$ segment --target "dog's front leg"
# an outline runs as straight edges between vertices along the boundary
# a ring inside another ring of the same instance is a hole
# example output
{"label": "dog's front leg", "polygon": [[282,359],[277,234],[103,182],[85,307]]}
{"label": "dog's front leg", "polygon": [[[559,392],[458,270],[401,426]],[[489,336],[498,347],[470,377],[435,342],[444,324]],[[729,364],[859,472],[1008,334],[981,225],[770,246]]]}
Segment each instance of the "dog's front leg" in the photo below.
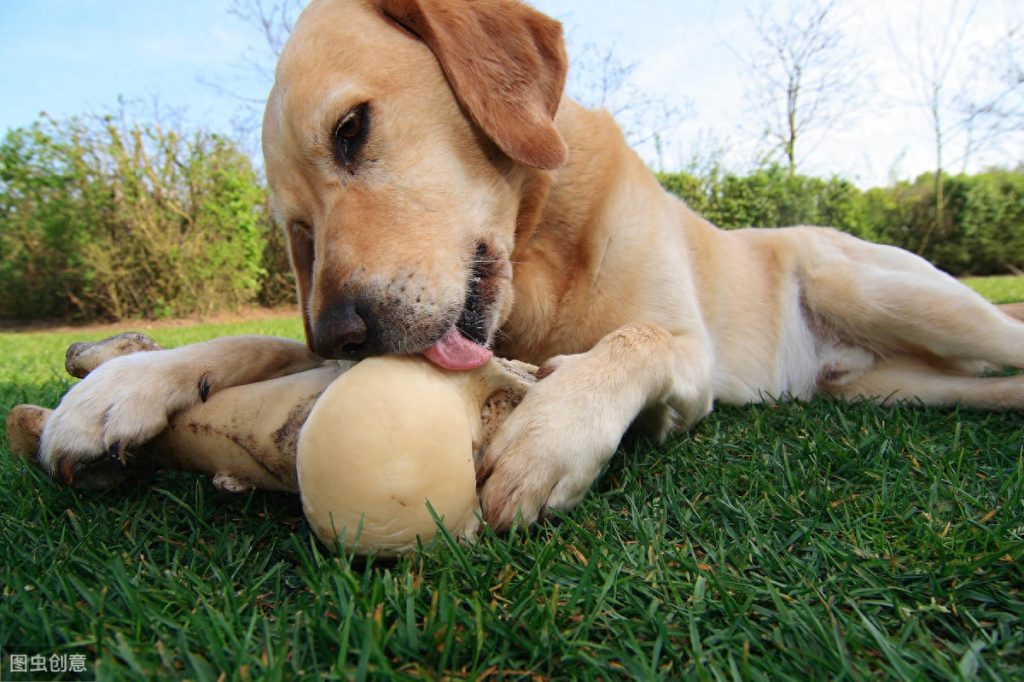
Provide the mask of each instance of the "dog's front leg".
{"label": "dog's front leg", "polygon": [[641,324],[621,328],[605,337],[587,353],[554,358],[538,372],[544,378],[531,388],[523,402],[512,413],[488,447],[478,472],[484,518],[498,530],[506,529],[515,523],[518,512],[524,524],[533,523],[547,509],[567,509],[575,506],[615,452],[626,429],[645,408],[667,403],[679,416],[678,426],[689,427],[712,410],[711,346],[703,330],[673,335],[658,326]]}
{"label": "dog's front leg", "polygon": [[169,350],[156,350],[117,357],[100,364],[66,394],[47,422],[40,444],[39,463],[53,474],[107,454],[122,456],[125,450],[145,443],[165,428],[171,415],[206,399],[216,391],[233,386],[269,379],[320,366],[324,361],[298,342],[274,337],[240,336],[222,338]]}

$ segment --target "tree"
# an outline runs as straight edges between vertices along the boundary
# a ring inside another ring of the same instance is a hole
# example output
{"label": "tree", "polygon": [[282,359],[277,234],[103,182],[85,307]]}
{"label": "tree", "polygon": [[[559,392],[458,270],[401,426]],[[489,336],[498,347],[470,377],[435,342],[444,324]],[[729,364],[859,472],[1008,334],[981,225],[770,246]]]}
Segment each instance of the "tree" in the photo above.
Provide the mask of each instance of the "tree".
{"label": "tree", "polygon": [[[965,7],[958,0],[954,0],[944,20],[938,25],[927,21],[936,15],[935,7],[921,5],[914,30],[913,53],[907,54],[904,42],[897,39],[890,26],[890,39],[911,80],[918,106],[926,112],[932,137],[935,160],[933,186],[934,204],[933,209],[934,219],[929,229],[925,229],[915,251],[924,254],[935,231],[943,228],[945,220],[945,203],[943,175],[946,165],[947,142],[957,133],[968,131],[971,118],[959,114],[956,103],[964,98],[964,87],[952,78],[953,67],[959,59],[963,59],[962,47],[977,9],[975,2]],[[964,157],[969,156],[973,137],[969,135]]]}
{"label": "tree", "polygon": [[573,50],[569,81],[567,87],[568,93],[582,105],[592,108],[603,108],[610,112],[622,129],[628,143],[634,147],[653,142],[660,159],[664,133],[689,114],[691,104],[688,99],[684,104],[685,110],[681,110],[663,98],[640,89],[633,79],[639,62],[624,62],[619,59],[615,45],[599,46],[592,43],[584,43],[581,48]]}
{"label": "tree", "polygon": [[982,127],[988,139],[995,139],[1002,135],[1024,132],[1024,20],[1020,19],[1010,25],[1001,39],[997,40],[983,60],[983,68],[994,76],[995,88],[985,93],[973,93],[964,99],[963,105],[967,120]]}
{"label": "tree", "polygon": [[754,110],[763,127],[763,134],[773,142],[773,150],[782,151],[790,176],[795,174],[800,161],[800,149],[811,146],[853,113],[861,102],[858,86],[862,69],[859,53],[847,46],[845,36],[839,28],[838,0],[808,0],[790,6],[782,18],[769,14],[765,7],[757,14],[747,12],[759,42],[747,55],[741,55],[752,80],[750,88]]}
{"label": "tree", "polygon": [[231,139],[206,131],[185,132],[155,124],[131,123],[123,110],[117,114],[56,120],[44,115],[31,127],[9,130],[0,143],[0,316],[99,319],[178,316],[238,307],[252,302],[263,285],[266,235],[265,192],[248,156]]}
{"label": "tree", "polygon": [[[273,78],[273,64],[268,65],[259,55],[268,51],[277,60],[294,26],[295,21],[308,0],[233,0],[228,12],[246,23],[259,29],[264,39],[263,49],[250,54],[247,60],[253,69],[271,79]],[[251,58],[253,54],[257,55],[255,59]]]}
{"label": "tree", "polygon": [[242,139],[255,157],[259,156],[258,134],[260,129],[266,96],[273,84],[276,63],[298,16],[308,0],[232,0],[227,12],[259,36],[239,57],[236,67],[236,76],[231,82],[221,81],[203,81],[204,85],[210,87],[218,93],[234,100],[240,105],[233,122],[237,136]]}

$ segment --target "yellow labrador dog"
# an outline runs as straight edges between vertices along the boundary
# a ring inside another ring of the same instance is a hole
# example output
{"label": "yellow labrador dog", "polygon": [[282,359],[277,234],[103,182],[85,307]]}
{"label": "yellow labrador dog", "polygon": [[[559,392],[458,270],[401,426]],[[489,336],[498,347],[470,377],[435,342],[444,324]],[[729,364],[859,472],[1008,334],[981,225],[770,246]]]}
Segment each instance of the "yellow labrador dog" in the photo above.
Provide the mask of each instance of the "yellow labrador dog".
{"label": "yellow labrador dog", "polygon": [[421,354],[454,371],[478,366],[495,353],[541,365],[544,377],[498,433],[479,470],[484,516],[498,529],[576,504],[611,457],[631,423],[664,437],[671,427],[688,428],[710,412],[714,402],[745,403],[783,396],[806,400],[820,391],[848,398],[907,399],[994,409],[1024,408],[1024,377],[983,378],[979,373],[991,366],[1024,367],[1024,324],[912,254],[821,228],[720,231],[661,188],[606,112],[586,110],[562,95],[567,62],[559,23],[514,0],[314,0],[301,17],[281,57],[264,120],[264,153],[277,216],[289,237],[308,346],[276,339],[229,338],[169,351],[135,354],[106,363],[69,393],[47,426],[40,457],[52,470],[135,445],[163,428],[170,414],[226,386],[308,368],[327,358],[356,359],[381,353]]}

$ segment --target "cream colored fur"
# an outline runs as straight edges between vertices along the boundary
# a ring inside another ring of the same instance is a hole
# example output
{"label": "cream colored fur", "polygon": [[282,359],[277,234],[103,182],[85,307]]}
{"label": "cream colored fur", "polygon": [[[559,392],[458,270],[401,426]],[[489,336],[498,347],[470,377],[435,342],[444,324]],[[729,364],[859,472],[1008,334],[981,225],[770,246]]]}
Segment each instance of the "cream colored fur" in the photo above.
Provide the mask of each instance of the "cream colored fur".
{"label": "cream colored fur", "polygon": [[[264,124],[264,150],[278,216],[290,234],[307,334],[338,296],[355,295],[391,303],[381,316],[389,352],[417,352],[437,338],[462,305],[474,242],[486,242],[497,265],[488,329],[498,354],[545,366],[541,380],[496,435],[479,472],[485,518],[499,528],[536,519],[548,508],[570,508],[584,495],[634,420],[662,438],[672,426],[689,428],[710,412],[714,402],[745,403],[787,397],[806,399],[818,393],[998,409],[1024,409],[1024,378],[980,378],[986,366],[1024,366],[1024,325],[913,254],[822,228],[720,231],[664,190],[625,141],[610,116],[563,99],[554,119],[545,122],[540,104],[522,121],[502,115],[503,87],[451,71],[467,66],[428,31],[473,30],[474,22],[522,22],[536,28],[537,53],[552,73],[561,67],[549,20],[507,0],[441,6],[440,0],[315,0],[300,20],[279,65]],[[71,391],[46,429],[42,457],[53,468],[61,458],[89,459],[117,444],[122,448],[153,434],[171,412],[199,399],[195,384],[203,373],[253,363],[225,338],[214,344],[147,353],[109,362]],[[364,101],[374,113],[362,167],[339,171],[326,140],[336,119]],[[458,34],[466,54],[509,59],[530,47],[529,40],[504,54],[500,39],[475,43]],[[307,367],[318,360],[268,340],[266,353],[284,352],[290,359],[278,372]],[[217,387],[261,377],[259,367],[242,375],[228,371]],[[552,124],[569,152],[564,165],[550,169],[564,154],[545,132]],[[395,21],[426,38],[427,44],[397,28]]]}

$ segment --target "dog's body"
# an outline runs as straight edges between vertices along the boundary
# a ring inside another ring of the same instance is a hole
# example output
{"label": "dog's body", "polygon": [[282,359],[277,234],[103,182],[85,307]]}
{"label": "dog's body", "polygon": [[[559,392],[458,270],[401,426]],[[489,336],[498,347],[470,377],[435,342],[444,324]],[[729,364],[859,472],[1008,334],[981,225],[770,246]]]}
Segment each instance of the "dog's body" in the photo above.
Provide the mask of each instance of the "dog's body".
{"label": "dog's body", "polygon": [[[490,344],[501,354],[545,366],[540,381],[494,439],[480,472],[484,516],[497,527],[535,519],[547,508],[571,508],[588,489],[632,423],[663,437],[671,425],[690,427],[709,412],[714,401],[745,403],[780,397],[808,398],[819,392],[881,400],[915,398],[934,405],[958,403],[990,409],[1024,408],[1024,377],[980,378],[989,365],[1024,367],[1024,325],[914,255],[823,228],[720,231],[665,191],[626,144],[610,116],[563,99],[564,55],[558,24],[511,0],[483,0],[456,4],[439,0],[318,0],[305,12],[282,56],[264,127],[264,149],[278,216],[288,230],[309,346],[322,356],[355,358],[377,353],[423,353],[434,362],[457,369],[484,361]],[[301,347],[270,340],[264,360],[278,353],[281,361],[253,367],[223,339],[217,344],[136,355],[154,378],[153,386],[135,387],[123,380],[132,367],[111,360],[72,391],[50,421],[43,443],[43,462],[53,468],[61,458],[86,459],[151,436],[169,412],[201,397],[194,388],[203,376],[207,392],[269,372],[294,371],[320,362]]]}

